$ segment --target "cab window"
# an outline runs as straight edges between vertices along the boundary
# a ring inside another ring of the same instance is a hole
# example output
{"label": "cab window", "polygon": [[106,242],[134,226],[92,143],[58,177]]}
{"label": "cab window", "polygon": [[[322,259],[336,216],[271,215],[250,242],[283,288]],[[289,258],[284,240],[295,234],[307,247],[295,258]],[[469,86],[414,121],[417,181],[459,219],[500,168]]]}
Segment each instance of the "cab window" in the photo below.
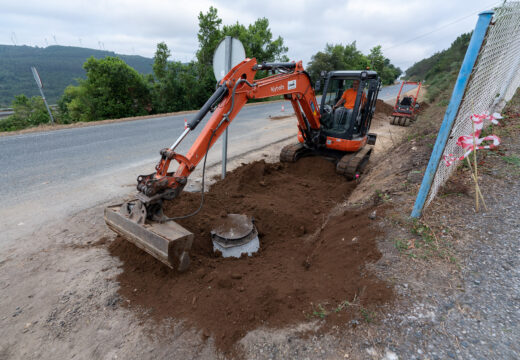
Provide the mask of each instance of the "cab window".
{"label": "cab window", "polygon": [[326,94],[324,94],[325,98],[325,105],[334,106],[342,96],[345,90],[352,88],[353,82],[355,80],[349,79],[340,79],[336,78],[331,80],[330,81]]}

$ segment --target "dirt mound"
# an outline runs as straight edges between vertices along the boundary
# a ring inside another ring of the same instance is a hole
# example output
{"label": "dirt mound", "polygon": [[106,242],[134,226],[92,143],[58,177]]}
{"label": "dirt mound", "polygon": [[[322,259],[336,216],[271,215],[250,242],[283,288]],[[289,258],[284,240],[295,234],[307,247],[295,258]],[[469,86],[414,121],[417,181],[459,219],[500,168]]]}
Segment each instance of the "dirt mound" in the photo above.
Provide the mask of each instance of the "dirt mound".
{"label": "dirt mound", "polygon": [[375,114],[383,113],[385,115],[390,117],[393,112],[393,107],[387,103],[382,100],[378,99],[377,98],[376,105],[376,109]]}
{"label": "dirt mound", "polygon": [[[363,319],[366,310],[391,300],[394,294],[391,289],[363,266],[382,257],[374,241],[379,232],[370,226],[369,209],[348,212],[329,219],[327,215],[332,208],[347,197],[355,186],[336,174],[334,164],[320,158],[305,158],[294,164],[269,164],[261,161],[243,166],[228,174],[225,180],[217,182],[206,195],[204,207],[198,215],[178,222],[195,233],[195,239],[191,254],[192,264],[188,272],[181,274],[172,271],[122,238],[117,238],[109,247],[110,252],[121,259],[123,271],[117,279],[120,283],[120,294],[130,301],[131,306],[140,306],[149,310],[152,317],[159,320],[170,317],[185,320],[188,325],[200,329],[203,337],[213,336],[218,349],[226,352],[249,331],[259,327],[285,327],[311,319],[327,318],[327,324],[344,323],[353,318]],[[214,256],[209,234],[225,213],[243,213],[254,217],[260,236],[261,250],[252,257],[225,259]],[[168,216],[187,214],[199,206],[200,194],[184,193],[181,197],[166,205],[165,211]]]}
{"label": "dirt mound", "polygon": [[418,114],[425,112],[430,106],[428,103],[424,102],[419,102],[420,106],[418,110]]}

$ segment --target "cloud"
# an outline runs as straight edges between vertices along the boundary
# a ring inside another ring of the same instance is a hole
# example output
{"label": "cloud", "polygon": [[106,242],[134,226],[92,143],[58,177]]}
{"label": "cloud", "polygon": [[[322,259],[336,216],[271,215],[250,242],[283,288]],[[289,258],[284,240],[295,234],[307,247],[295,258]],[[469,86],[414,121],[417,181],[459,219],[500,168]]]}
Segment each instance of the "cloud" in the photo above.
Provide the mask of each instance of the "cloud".
{"label": "cloud", "polygon": [[[165,41],[172,50],[173,57],[178,60],[187,61],[194,59],[197,48],[198,12],[206,12],[210,6],[216,7],[224,24],[240,23],[247,25],[262,17],[269,19],[273,37],[281,36],[289,48],[289,58],[307,63],[313,54],[324,49],[327,43],[346,44],[356,41],[358,48],[366,54],[375,45],[382,45],[384,53],[395,64],[404,69],[423,58],[448,47],[458,35],[473,29],[477,19],[477,12],[493,6],[490,0],[456,1],[390,0],[306,1],[266,0],[259,2],[224,0],[217,1],[115,0],[44,1],[25,0],[2,5],[3,11],[0,27],[0,44],[11,44],[13,32],[18,44],[43,46],[54,43],[55,35],[57,44],[98,48],[103,45],[105,49],[125,54],[137,54],[152,58],[158,42]],[[432,32],[427,36],[408,42],[404,41]],[[449,23],[468,15],[454,24]]]}

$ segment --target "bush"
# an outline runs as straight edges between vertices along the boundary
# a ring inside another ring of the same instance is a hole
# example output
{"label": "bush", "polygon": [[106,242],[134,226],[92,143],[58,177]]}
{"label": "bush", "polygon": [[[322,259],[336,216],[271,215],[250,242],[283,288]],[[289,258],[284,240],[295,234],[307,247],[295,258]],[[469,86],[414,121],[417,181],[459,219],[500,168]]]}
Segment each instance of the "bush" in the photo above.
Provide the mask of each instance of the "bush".
{"label": "bush", "polygon": [[68,122],[91,121],[145,115],[151,112],[151,104],[150,91],[142,75],[126,64],[123,60],[113,57],[108,57],[98,60],[91,56],[84,65],[87,75],[87,80],[81,80],[78,86],[68,86],[58,102],[62,121]]}
{"label": "bush", "polygon": [[50,122],[50,118],[42,98],[37,96],[29,98],[23,94],[16,96],[12,103],[14,114],[4,119],[0,120],[0,131],[12,131],[34,126],[41,124]]}

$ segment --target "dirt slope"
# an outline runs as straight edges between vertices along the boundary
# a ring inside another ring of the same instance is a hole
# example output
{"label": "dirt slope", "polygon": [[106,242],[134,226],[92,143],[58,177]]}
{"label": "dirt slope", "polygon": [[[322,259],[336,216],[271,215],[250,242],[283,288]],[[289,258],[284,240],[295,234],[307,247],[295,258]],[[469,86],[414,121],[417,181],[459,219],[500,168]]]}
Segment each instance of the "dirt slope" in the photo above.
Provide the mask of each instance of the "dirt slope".
{"label": "dirt slope", "polygon": [[[132,306],[138,305],[151,310],[151,314],[157,321],[170,317],[186,320],[188,324],[201,330],[203,337],[213,336],[220,350],[227,351],[249,331],[259,327],[283,327],[321,318],[326,313],[337,311],[333,318],[342,323],[361,316],[360,310],[391,301],[393,292],[387,285],[365,269],[365,263],[377,261],[381,255],[374,242],[379,232],[372,228],[367,209],[341,213],[329,219],[329,212],[349,195],[355,185],[336,174],[334,164],[321,158],[305,158],[294,164],[268,164],[262,161],[242,166],[214,185],[206,196],[206,204],[198,215],[179,222],[196,235],[192,255],[193,265],[188,273],[182,274],[175,273],[122,239],[117,239],[110,247],[111,253],[123,260],[123,271],[117,278],[121,285],[120,294],[129,300]],[[245,213],[254,217],[260,234],[261,250],[255,257],[236,259],[222,259],[213,254],[209,233],[226,213]],[[199,205],[200,194],[185,193],[178,201],[166,205],[166,213],[170,216],[190,212]],[[345,300],[356,304],[352,307],[346,306]]]}

